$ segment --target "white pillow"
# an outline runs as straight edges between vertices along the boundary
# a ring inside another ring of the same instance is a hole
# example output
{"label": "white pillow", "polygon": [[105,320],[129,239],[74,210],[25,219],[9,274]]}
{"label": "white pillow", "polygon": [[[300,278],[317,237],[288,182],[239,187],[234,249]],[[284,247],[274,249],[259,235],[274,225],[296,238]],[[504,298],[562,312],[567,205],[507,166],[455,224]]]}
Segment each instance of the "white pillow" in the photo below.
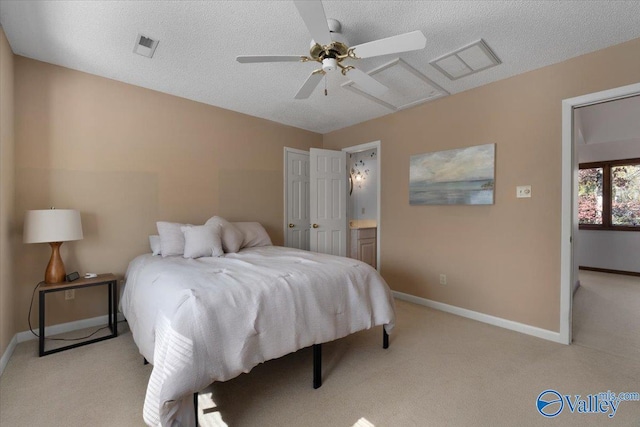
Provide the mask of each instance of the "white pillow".
{"label": "white pillow", "polygon": [[156,256],[161,254],[161,245],[160,236],[158,235],[150,235],[149,238],[150,247],[152,252],[152,255]]}
{"label": "white pillow", "polygon": [[175,255],[183,255],[185,242],[181,227],[187,224],[185,224],[160,221],[156,223],[157,225],[158,233],[160,237],[161,255],[164,257]]}
{"label": "white pillow", "polygon": [[221,234],[222,246],[225,253],[234,253],[238,252],[243,241],[243,233],[239,230],[231,223],[222,217],[215,216],[206,221],[205,225],[219,225],[221,230]]}
{"label": "white pillow", "polygon": [[222,246],[220,235],[220,226],[217,224],[213,225],[193,226],[182,226],[181,229],[184,235],[185,244],[183,258],[216,257],[222,256],[224,253]]}
{"label": "white pillow", "polygon": [[269,236],[263,226],[257,222],[234,222],[233,225],[243,233],[243,240],[240,248],[267,246],[271,246],[272,244]]}

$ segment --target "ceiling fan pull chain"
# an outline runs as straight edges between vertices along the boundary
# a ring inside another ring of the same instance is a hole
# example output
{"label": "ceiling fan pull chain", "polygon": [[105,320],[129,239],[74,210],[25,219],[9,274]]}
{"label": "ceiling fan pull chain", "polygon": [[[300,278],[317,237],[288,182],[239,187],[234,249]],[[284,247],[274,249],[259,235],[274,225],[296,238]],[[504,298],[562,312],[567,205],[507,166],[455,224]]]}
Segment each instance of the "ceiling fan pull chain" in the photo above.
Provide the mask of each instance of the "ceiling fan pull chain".
{"label": "ceiling fan pull chain", "polygon": [[324,78],[324,86],[325,84],[324,93],[326,97],[328,95],[327,86],[327,78],[325,73]]}

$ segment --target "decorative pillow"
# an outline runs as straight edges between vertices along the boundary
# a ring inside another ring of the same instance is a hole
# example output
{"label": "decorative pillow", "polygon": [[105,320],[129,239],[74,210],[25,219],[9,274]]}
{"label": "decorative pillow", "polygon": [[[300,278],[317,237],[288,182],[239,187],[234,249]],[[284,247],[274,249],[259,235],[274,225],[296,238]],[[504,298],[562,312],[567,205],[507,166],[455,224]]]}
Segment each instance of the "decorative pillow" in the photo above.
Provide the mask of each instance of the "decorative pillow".
{"label": "decorative pillow", "polygon": [[160,248],[162,257],[165,257],[175,255],[183,255],[185,242],[181,227],[188,224],[174,223],[161,221],[156,223],[157,225],[158,233],[160,237]]}
{"label": "decorative pillow", "polygon": [[212,225],[194,226],[182,226],[181,229],[184,235],[185,244],[183,258],[216,257],[222,256],[224,253],[222,246],[220,235],[221,227],[217,224]]}
{"label": "decorative pillow", "polygon": [[152,255],[156,256],[161,254],[161,245],[160,236],[158,235],[150,235],[149,238],[150,247],[152,252]]}
{"label": "decorative pillow", "polygon": [[243,233],[239,230],[231,223],[222,217],[215,216],[206,221],[205,225],[219,225],[221,230],[221,234],[222,246],[225,253],[236,253],[241,247],[243,240]]}
{"label": "decorative pillow", "polygon": [[272,244],[269,236],[263,226],[257,222],[234,222],[233,225],[243,233],[243,240],[240,248],[267,246],[271,246]]}

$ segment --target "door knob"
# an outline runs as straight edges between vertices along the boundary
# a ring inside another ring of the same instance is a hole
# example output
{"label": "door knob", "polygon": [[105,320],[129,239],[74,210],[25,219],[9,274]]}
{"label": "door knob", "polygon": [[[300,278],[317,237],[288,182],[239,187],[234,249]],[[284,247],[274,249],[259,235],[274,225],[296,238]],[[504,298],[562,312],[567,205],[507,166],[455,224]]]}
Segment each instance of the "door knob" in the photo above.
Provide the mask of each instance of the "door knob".
{"label": "door knob", "polygon": [[288,226],[289,228],[293,228],[296,226],[292,223],[289,223]]}
{"label": "door knob", "polygon": [[312,226],[314,228],[318,228],[319,226],[319,225],[314,223]]}

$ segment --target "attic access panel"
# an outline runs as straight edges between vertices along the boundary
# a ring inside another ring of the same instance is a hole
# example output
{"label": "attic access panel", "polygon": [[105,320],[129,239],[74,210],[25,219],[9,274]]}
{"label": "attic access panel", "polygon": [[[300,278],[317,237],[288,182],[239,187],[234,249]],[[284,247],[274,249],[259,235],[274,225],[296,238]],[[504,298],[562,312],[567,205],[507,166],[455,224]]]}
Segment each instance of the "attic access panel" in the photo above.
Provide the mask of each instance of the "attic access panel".
{"label": "attic access panel", "polygon": [[364,92],[352,80],[342,84],[342,87],[377,103],[393,111],[397,111],[427,102],[449,95],[448,92],[400,58],[398,58],[390,62],[372,70],[367,73],[381,83],[390,89],[381,96],[377,97]]}

